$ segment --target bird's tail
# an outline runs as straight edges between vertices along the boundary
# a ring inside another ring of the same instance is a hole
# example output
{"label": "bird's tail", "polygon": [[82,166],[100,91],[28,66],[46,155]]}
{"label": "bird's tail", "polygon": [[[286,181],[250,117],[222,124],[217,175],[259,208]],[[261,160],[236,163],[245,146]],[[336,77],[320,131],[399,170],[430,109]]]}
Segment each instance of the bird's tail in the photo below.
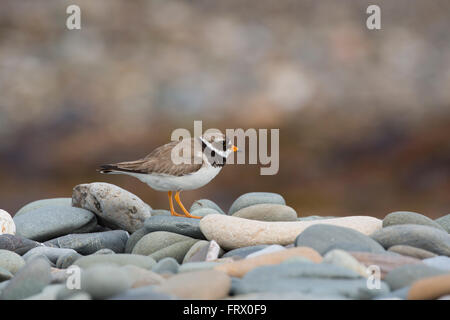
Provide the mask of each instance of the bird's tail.
{"label": "bird's tail", "polygon": [[103,174],[113,173],[121,170],[115,165],[101,165],[99,169],[97,169],[97,171]]}

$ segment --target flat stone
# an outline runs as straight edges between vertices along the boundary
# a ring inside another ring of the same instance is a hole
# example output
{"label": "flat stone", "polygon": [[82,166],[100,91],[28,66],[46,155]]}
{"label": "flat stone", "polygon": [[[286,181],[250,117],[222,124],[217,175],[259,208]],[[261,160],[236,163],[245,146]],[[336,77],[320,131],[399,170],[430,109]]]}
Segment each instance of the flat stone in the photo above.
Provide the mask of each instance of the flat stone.
{"label": "flat stone", "polygon": [[281,251],[260,255],[256,257],[243,259],[238,261],[227,263],[222,264],[214,268],[216,270],[224,272],[233,277],[241,277],[250,271],[260,266],[278,264],[290,258],[295,257],[305,257],[313,262],[318,263],[322,261],[322,256],[313,249],[306,247],[297,247],[295,248],[291,248]]}
{"label": "flat stone", "polygon": [[249,219],[263,221],[297,221],[297,214],[295,210],[289,206],[277,204],[263,203],[265,204],[258,204],[249,206],[241,209],[237,211],[232,216],[237,217]]}
{"label": "flat stone", "polygon": [[177,261],[173,258],[169,257],[165,258],[164,258],[157,262],[157,263],[152,269],[153,272],[155,272],[159,274],[174,274],[178,273],[178,270],[180,266]]}
{"label": "flat stone", "polygon": [[432,227],[420,225],[395,225],[393,226],[386,227],[371,235],[372,238],[381,244],[385,249],[396,245],[409,245],[441,255],[450,256],[450,234]]}
{"label": "flat stone", "polygon": [[351,270],[355,272],[364,277],[368,277],[369,273],[367,272],[367,268],[356,259],[352,255],[345,251],[337,249],[329,251],[323,258],[323,263],[331,264],[343,267]]}
{"label": "flat stone", "polygon": [[229,251],[224,254],[223,255],[224,258],[231,257],[245,258],[246,257],[250,254],[261,250],[269,246],[270,245],[258,245],[254,246],[251,246],[234,249]]}
{"label": "flat stone", "polygon": [[132,265],[127,265],[120,268],[124,269],[132,281],[131,287],[136,288],[151,285],[155,285],[163,283],[166,280],[158,274],[152,271],[145,269]]}
{"label": "flat stone", "polygon": [[183,259],[182,263],[193,262],[205,261],[210,242],[205,240],[201,240],[192,245],[191,247]]}
{"label": "flat stone", "polygon": [[295,246],[304,246],[313,248],[323,255],[330,250],[335,249],[349,250],[347,244],[353,245],[355,242],[359,248],[364,248],[357,251],[363,251],[381,253],[385,252],[384,248],[378,243],[365,234],[349,228],[330,224],[317,224],[309,227],[299,234],[295,241]]}
{"label": "flat stone", "polygon": [[397,211],[389,214],[383,219],[383,227],[394,226],[392,225],[410,224],[414,224],[423,225],[427,226],[434,227],[442,231],[446,230],[437,223],[431,219],[421,214],[415,212],[403,211]]}
{"label": "flat stone", "polygon": [[29,239],[39,241],[45,241],[57,237],[71,233],[78,233],[89,232],[94,229],[97,223],[95,215],[90,211],[78,208],[61,206],[45,206],[24,213],[19,216],[13,218],[16,225],[16,234]]}
{"label": "flat stone", "polygon": [[9,281],[7,286],[1,291],[0,299],[5,300],[11,300],[24,299],[41,292],[43,288],[49,284],[51,280],[50,269],[50,265],[45,259],[38,257],[30,261],[16,273],[16,275]]}
{"label": "flat stone", "polygon": [[72,205],[72,199],[70,198],[52,198],[48,199],[45,199],[37,200],[27,204],[21,208],[16,212],[14,216],[16,217],[20,215],[29,211],[35,210],[35,209],[48,206],[60,206],[71,207]]}
{"label": "flat stone", "polygon": [[[298,235],[310,226],[317,224],[321,224],[321,220],[315,221],[269,222],[252,220],[217,214],[219,215],[209,215],[200,220],[200,228],[202,232],[208,240],[215,240],[220,246],[226,250],[237,249],[235,248],[264,244],[273,244],[288,245],[294,242]],[[381,220],[372,217],[364,216],[353,216],[326,220],[328,224],[353,229],[367,235],[381,228]]]}
{"label": "flat stone", "polygon": [[81,255],[75,251],[59,256],[56,262],[56,267],[61,269],[65,269],[72,265],[75,261],[82,257],[82,255]]}
{"label": "flat stone", "polygon": [[71,234],[47,241],[45,244],[51,244],[60,248],[67,248],[72,249],[83,255],[88,255],[96,252],[102,249],[110,249],[117,253],[122,253],[125,251],[125,247],[129,237],[128,231],[120,230],[114,230],[112,231],[99,232],[93,233],[75,234]]}
{"label": "flat stone", "polygon": [[2,249],[0,249],[0,268],[1,268],[5,269],[13,274],[13,275],[17,273],[17,271],[25,265],[25,260],[19,255],[14,252]]}
{"label": "flat stone", "polygon": [[108,299],[109,300],[172,300],[177,299],[170,295],[156,291],[154,285],[149,285],[151,286],[146,286],[137,288],[133,288],[123,292]]}
{"label": "flat stone", "polygon": [[169,210],[163,209],[152,209],[151,212],[151,216],[157,216],[162,215],[167,216],[171,216],[171,212]]}
{"label": "flat stone", "polygon": [[31,249],[42,245],[41,243],[18,236],[17,235],[3,234],[4,235],[0,235],[0,249],[9,250],[7,251],[12,251],[20,255],[24,254]]}
{"label": "flat stone", "polygon": [[175,259],[181,264],[186,254],[189,250],[198,240],[194,239],[189,239],[191,240],[180,241],[159,250],[148,255],[157,261],[167,257],[171,257]]}
{"label": "flat stone", "polygon": [[127,241],[125,248],[125,253],[131,253],[134,247],[139,240],[148,233],[145,227],[142,227],[131,234]]}
{"label": "flat stone", "polygon": [[184,263],[179,267],[178,272],[179,273],[189,273],[195,271],[214,269],[214,267],[221,265],[223,263],[217,262],[209,261],[206,261],[202,262],[192,262]]}
{"label": "flat stone", "polygon": [[95,255],[103,255],[110,254],[114,254],[117,253],[112,250],[108,248],[104,248],[102,249],[101,249],[93,253]]}
{"label": "flat stone", "polygon": [[[14,275],[8,270],[0,266],[0,283],[4,281],[6,281],[12,279]],[[1,294],[1,289],[0,292]]]}
{"label": "flat stone", "polygon": [[185,255],[192,245],[199,240],[175,233],[161,231],[157,231],[148,234],[141,238],[135,246],[132,252],[133,254],[148,255],[154,255],[157,261],[165,257],[171,256],[181,263]]}
{"label": "flat stone", "polygon": [[150,217],[152,208],[135,195],[123,189],[111,184],[98,182],[94,183],[77,185],[73,190],[72,199],[72,206],[83,208],[93,212],[100,218],[100,222],[105,225],[112,228],[125,230],[131,233],[142,227],[145,220]]}
{"label": "flat stone", "polygon": [[208,215],[215,214],[223,214],[211,208],[201,208],[193,211],[190,211],[191,214],[198,217],[204,217]]}
{"label": "flat stone", "polygon": [[444,271],[450,272],[450,257],[444,256],[435,256],[437,257],[433,257],[422,260],[422,262],[429,266],[437,268],[441,270],[446,270]]}
{"label": "flat stone", "polygon": [[151,270],[156,263],[156,262],[153,258],[145,256],[133,254],[116,254],[112,255],[91,255],[82,257],[75,261],[74,265],[76,265],[82,268],[87,268],[99,264],[110,264],[119,266],[130,265],[134,265],[142,268]]}
{"label": "flat stone", "polygon": [[367,267],[373,266],[377,266],[380,268],[381,278],[383,280],[387,273],[388,273],[394,269],[404,265],[415,264],[422,264],[421,260],[410,257],[404,256],[399,255],[391,253],[386,253],[382,254],[366,252],[349,252],[352,256],[362,264]]}
{"label": "flat stone", "polygon": [[56,264],[58,258],[64,255],[76,253],[74,250],[70,249],[55,248],[53,247],[41,246],[32,249],[28,251],[24,256],[23,254],[23,258],[27,261],[38,255],[40,255],[45,256],[48,260],[54,264]]}
{"label": "flat stone", "polygon": [[200,239],[205,239],[205,238],[200,229],[199,220],[190,218],[171,216],[156,216],[146,219],[144,226],[145,228],[148,234],[149,233],[157,231],[164,231],[168,232],[175,233],[193,238]]}
{"label": "flat stone", "polygon": [[114,296],[131,288],[133,281],[125,270],[117,266],[105,265],[97,265],[81,271],[81,290],[85,291],[94,299],[105,299]]}
{"label": "flat stone", "polygon": [[276,252],[285,250],[287,249],[283,246],[277,245],[271,245],[267,247],[255,252],[249,254],[246,258],[250,258],[255,257],[262,255]]}
{"label": "flat stone", "polygon": [[214,202],[208,199],[199,199],[201,200],[196,200],[192,205],[189,211],[190,212],[192,213],[193,212],[200,209],[211,209],[216,211],[220,214],[225,214],[225,212]]}
{"label": "flat stone", "polygon": [[445,271],[436,268],[430,267],[424,264],[409,264],[398,267],[392,270],[384,277],[384,281],[390,286],[391,290],[396,290],[405,287],[410,286],[414,282],[418,280],[423,278],[435,276],[440,275],[445,273]]}
{"label": "flat stone", "polygon": [[355,272],[351,270],[338,266],[322,263],[318,264],[309,262],[292,262],[275,265],[262,266],[247,273],[233,288],[233,294],[245,294],[259,292],[274,292],[278,293],[297,292],[319,296],[328,296],[357,299],[370,299],[389,292],[388,286],[382,281],[379,289],[369,289],[367,286],[367,280]]}
{"label": "flat stone", "polygon": [[447,214],[435,220],[435,222],[439,224],[441,227],[447,231],[447,233],[450,233],[450,214]]}
{"label": "flat stone", "polygon": [[13,219],[9,213],[4,210],[0,209],[0,235],[5,234],[10,234],[14,235],[16,232],[16,227]]}
{"label": "flat stone", "polygon": [[25,299],[28,300],[57,300],[57,295],[59,291],[65,287],[65,285],[63,284],[51,284],[47,286],[40,292]]}
{"label": "flat stone", "polygon": [[406,245],[396,245],[391,247],[387,250],[390,252],[394,252],[405,256],[408,256],[419,259],[424,259],[433,257],[437,256],[437,255],[429,251],[422,249]]}
{"label": "flat stone", "polygon": [[450,274],[443,275],[437,276],[421,279],[413,283],[408,293],[408,299],[413,300],[417,300],[436,299],[450,293]]}
{"label": "flat stone", "polygon": [[284,198],[280,195],[275,193],[263,192],[253,192],[247,193],[242,195],[235,200],[231,206],[228,213],[229,215],[233,215],[236,212],[246,207],[257,204],[269,203],[274,204],[286,205]]}
{"label": "flat stone", "polygon": [[158,292],[162,292],[183,299],[221,299],[227,296],[230,290],[231,284],[231,280],[229,276],[221,272],[212,270],[203,270],[199,271],[179,274],[173,276],[167,280],[161,285],[156,288]]}

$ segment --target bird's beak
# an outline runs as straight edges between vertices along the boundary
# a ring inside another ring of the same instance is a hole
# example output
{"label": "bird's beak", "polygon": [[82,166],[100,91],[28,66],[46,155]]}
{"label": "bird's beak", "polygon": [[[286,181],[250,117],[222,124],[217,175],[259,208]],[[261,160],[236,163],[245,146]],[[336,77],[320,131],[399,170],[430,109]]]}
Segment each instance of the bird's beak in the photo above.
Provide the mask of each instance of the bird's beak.
{"label": "bird's beak", "polygon": [[239,150],[238,147],[237,147],[233,145],[232,147],[232,151],[235,152],[237,152]]}

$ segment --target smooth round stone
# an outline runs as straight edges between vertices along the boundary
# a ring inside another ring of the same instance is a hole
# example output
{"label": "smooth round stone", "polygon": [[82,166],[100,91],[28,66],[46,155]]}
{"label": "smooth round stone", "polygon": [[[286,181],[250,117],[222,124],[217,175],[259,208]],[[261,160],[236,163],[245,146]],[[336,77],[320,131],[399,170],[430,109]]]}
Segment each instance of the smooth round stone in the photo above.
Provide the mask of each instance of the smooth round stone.
{"label": "smooth round stone", "polygon": [[201,262],[194,262],[184,263],[179,267],[178,272],[179,273],[191,272],[196,271],[212,269],[217,266],[221,265],[223,263],[219,262],[208,261],[205,261]]}
{"label": "smooth round stone", "polygon": [[171,212],[169,210],[163,209],[152,209],[151,212],[151,216],[157,216],[162,215],[167,216],[171,216]]}
{"label": "smooth round stone", "polygon": [[178,273],[178,270],[180,266],[177,261],[173,258],[169,257],[165,258],[164,258],[157,262],[157,263],[152,269],[153,272],[155,272],[159,274],[174,274]]}
{"label": "smooth round stone", "polygon": [[312,215],[314,216],[298,217],[297,220],[300,221],[306,221],[323,220],[333,218],[338,218],[334,216],[322,216]]}
{"label": "smooth round stone", "polygon": [[86,292],[94,299],[104,299],[118,294],[129,289],[133,283],[126,271],[119,267],[108,265],[97,265],[81,271],[81,290]]}
{"label": "smooth round stone", "polygon": [[221,214],[225,214],[225,213],[217,204],[212,201],[208,199],[199,199],[201,200],[196,200],[192,205],[189,211],[190,212],[192,213],[193,212],[200,209],[211,209],[216,211]]}
{"label": "smooth round stone", "polygon": [[167,257],[171,257],[175,259],[181,264],[186,254],[189,250],[198,240],[194,239],[190,239],[190,240],[181,241],[168,246],[161,249],[149,255],[149,257],[151,257],[157,261]]}
{"label": "smooth round stone", "polygon": [[441,255],[450,256],[450,235],[433,227],[418,225],[396,225],[394,226],[390,226],[378,231],[371,235],[372,238],[381,244],[385,249],[396,245],[409,245]]}
{"label": "smooth round stone", "polygon": [[235,200],[231,206],[228,213],[229,215],[233,215],[236,212],[244,208],[257,204],[265,204],[263,203],[275,204],[286,205],[284,198],[280,195],[275,193],[263,192],[253,192],[247,193],[242,195]]}
{"label": "smooth round stone", "polygon": [[47,199],[37,200],[27,204],[18,210],[14,216],[16,217],[22,214],[42,207],[51,206],[60,206],[71,207],[72,205],[72,199],[70,198],[49,198],[51,199]]}
{"label": "smooth round stone", "polygon": [[26,300],[57,300],[57,295],[59,291],[65,288],[65,284],[51,284],[47,286],[39,293],[26,298]]}
{"label": "smooth round stone", "polygon": [[406,245],[396,245],[389,248],[388,251],[391,252],[397,253],[402,255],[407,256],[413,257],[419,259],[424,259],[433,257],[437,256],[437,255],[429,251],[414,247]]}
{"label": "smooth round stone", "polygon": [[204,217],[211,214],[223,214],[213,209],[209,208],[201,208],[190,212],[192,215],[200,217]]}
{"label": "smooth round stone", "polygon": [[103,248],[105,249],[101,249],[93,253],[95,255],[101,255],[112,254],[113,254],[117,253],[112,250],[108,248]]}
{"label": "smooth round stone", "polygon": [[206,259],[206,253],[207,253],[210,242],[205,240],[199,240],[201,241],[197,241],[194,245],[193,244],[183,259],[182,263],[193,262],[205,261]]}
{"label": "smooth round stone", "polygon": [[359,251],[363,251],[379,253],[385,252],[384,248],[378,243],[368,236],[357,231],[346,227],[337,226],[329,224],[317,224],[309,227],[299,234],[295,241],[295,245],[300,247],[304,246],[313,248],[323,255],[330,250],[335,249],[340,249],[347,250],[348,248],[347,244],[352,245],[357,244]]}
{"label": "smooth round stone", "polygon": [[258,251],[252,253],[247,256],[246,258],[250,258],[255,257],[262,255],[276,252],[285,250],[287,249],[283,246],[277,245],[271,245]]}
{"label": "smooth round stone", "polygon": [[440,230],[445,231],[440,225],[431,219],[421,214],[413,212],[405,211],[396,211],[398,212],[393,212],[387,215],[383,220],[383,227],[394,226],[392,225],[412,224],[423,225],[427,226],[434,227]]}
{"label": "smooth round stone", "polygon": [[413,283],[408,293],[408,300],[415,300],[436,299],[450,293],[450,274],[441,275],[422,279],[421,279]]}
{"label": "smooth round stone", "polygon": [[162,283],[166,280],[158,274],[152,271],[145,269],[132,265],[128,265],[121,267],[124,271],[125,270],[128,276],[132,281],[131,287],[134,288],[146,286],[151,285],[157,285]]}
{"label": "smooth round stone", "polygon": [[189,237],[174,233],[162,231],[157,231],[148,234],[141,238],[135,246],[132,253],[141,255],[152,256],[157,261],[166,257],[173,257],[180,263],[182,262],[185,255],[193,244],[199,240],[193,239]]}
{"label": "smooth round stone", "polygon": [[15,274],[14,278],[9,281],[7,286],[3,289],[0,298],[4,300],[12,300],[23,299],[41,292],[43,288],[49,284],[51,280],[50,267],[49,263],[45,259],[38,257],[30,261]]}
{"label": "smooth round stone", "polygon": [[183,263],[191,262],[212,261],[218,259],[221,254],[222,256],[223,251],[217,243],[213,240],[209,242],[208,241],[200,240],[193,245],[186,254],[183,260]]}
{"label": "smooth round stone", "polygon": [[362,264],[346,251],[337,249],[329,251],[323,258],[323,263],[327,263],[343,267],[351,270],[359,274],[364,277],[368,277],[369,275],[366,267]]}
{"label": "smooth round stone", "polygon": [[404,287],[409,286],[414,282],[418,280],[423,278],[435,276],[440,275],[445,273],[445,271],[422,264],[409,264],[411,265],[406,265],[396,268],[391,271],[384,277],[384,281],[390,286],[391,290],[396,290]]}
{"label": "smooth round stone", "polygon": [[[259,221],[217,214],[219,215],[209,215],[200,220],[200,228],[202,232],[208,240],[215,240],[223,249],[228,250],[255,245],[270,244],[288,245],[294,242],[298,235],[310,226],[323,223],[320,220],[316,221],[292,221],[273,222]],[[353,216],[326,220],[328,224],[353,229],[367,235],[372,233],[377,230],[381,229],[381,220],[372,217],[364,216]]]}
{"label": "smooth round stone", "polygon": [[72,265],[75,261],[82,257],[82,255],[81,255],[75,251],[68,253],[60,256],[57,260],[56,263],[56,267],[60,269],[65,269]]}
{"label": "smooth round stone", "polygon": [[243,218],[255,220],[266,221],[297,221],[297,214],[295,210],[289,206],[276,204],[256,204],[241,209],[234,213],[233,216]]}
{"label": "smooth round stone", "polygon": [[212,270],[203,270],[201,271],[177,274],[171,277],[162,284],[156,287],[156,291],[172,295],[182,299],[221,299],[229,295],[231,284],[231,280],[229,276],[221,272]]}
{"label": "smooth round stone", "polygon": [[125,253],[131,253],[137,242],[144,236],[148,233],[145,227],[142,227],[130,235],[130,236],[127,241],[125,248]]}
{"label": "smooth round stone", "polygon": [[363,299],[370,299],[389,292],[388,286],[382,281],[379,289],[369,289],[367,286],[367,280],[354,271],[336,265],[322,263],[318,264],[309,262],[293,262],[275,265],[263,266],[255,269],[249,272],[233,287],[233,294],[244,294],[258,292],[272,292],[276,293],[297,292],[319,296],[341,296],[342,298]]}
{"label": "smooth round stone", "polygon": [[47,257],[47,258],[51,263],[56,264],[58,258],[64,255],[76,253],[76,251],[69,249],[56,248],[54,247],[41,246],[32,249],[28,251],[24,256],[23,254],[23,259],[25,259],[25,261],[29,261],[31,259],[35,256],[40,255]]}
{"label": "smooth round stone", "polygon": [[72,249],[83,255],[87,255],[92,254],[102,249],[109,249],[117,253],[122,253],[125,251],[125,247],[129,237],[128,231],[120,230],[114,230],[112,231],[99,232],[93,233],[75,234],[71,234],[47,241],[45,244],[51,244],[60,248],[67,248]]}
{"label": "smooth round stone", "polygon": [[0,209],[0,235],[5,234],[10,234],[14,235],[16,232],[16,227],[13,219],[9,213],[4,210]]}
{"label": "smooth round stone", "polygon": [[42,245],[41,243],[18,236],[17,235],[3,234],[4,235],[0,235],[0,249],[9,250],[7,251],[12,251],[20,255],[24,254],[31,249]]}
{"label": "smooth round stone", "polygon": [[444,271],[450,272],[450,258],[446,256],[435,256],[437,257],[433,257],[422,260],[422,262],[431,267],[437,268],[441,270],[446,270]]}
{"label": "smooth round stone", "polygon": [[244,258],[250,254],[261,250],[269,246],[270,245],[258,245],[254,246],[251,246],[234,249],[227,252],[222,256],[223,258],[232,257]]}
{"label": "smooth round stone", "polygon": [[447,231],[447,233],[450,233],[450,214],[447,214],[435,220],[435,222],[439,224],[441,227]]}
{"label": "smooth round stone", "polygon": [[205,239],[205,238],[200,229],[199,223],[198,219],[189,218],[172,216],[155,216],[147,219],[144,224],[147,233],[158,231],[164,231],[178,234],[198,239]]}
{"label": "smooth round stone", "polygon": [[137,288],[133,288],[123,292],[108,299],[109,300],[172,300],[176,298],[167,294],[155,291],[155,286],[151,285],[152,286],[146,286]]}
{"label": "smooth round stone", "polygon": [[[4,281],[10,280],[14,275],[8,270],[0,266],[0,283]],[[1,289],[0,292],[1,294]]]}
{"label": "smooth round stone", "polygon": [[394,269],[404,265],[415,264],[422,264],[421,260],[388,252],[380,254],[379,253],[361,252],[349,252],[352,256],[362,264],[367,267],[372,266],[377,266],[380,268],[381,278],[383,280],[387,273],[388,273]]}
{"label": "smooth round stone", "polygon": [[222,264],[216,267],[215,266],[215,270],[221,271],[226,273],[233,277],[241,277],[255,268],[267,265],[279,264],[284,261],[291,258],[295,257],[299,257],[306,258],[310,260],[315,263],[320,263],[322,260],[322,256],[313,249],[305,247],[297,247],[295,248],[291,248],[284,250],[265,254],[250,258],[246,258],[241,260]]}
{"label": "smooth round stone", "polygon": [[19,255],[14,252],[6,250],[0,249],[0,267],[4,269],[5,269],[13,274],[17,273],[17,271],[25,265],[25,260]]}
{"label": "smooth round stone", "polygon": [[115,254],[111,255],[91,255],[82,257],[75,261],[74,265],[76,265],[82,268],[88,268],[95,265],[100,264],[109,264],[121,266],[128,265],[134,265],[146,269],[151,269],[157,263],[153,258],[145,256],[133,254]]}
{"label": "smooth round stone", "polygon": [[83,208],[93,212],[99,217],[101,222],[107,226],[112,228],[125,230],[131,233],[142,227],[145,220],[150,217],[152,208],[135,195],[121,188],[111,184],[105,183],[93,183],[89,184],[82,184],[78,185],[73,189],[72,200],[72,206]]}
{"label": "smooth round stone", "polygon": [[45,241],[57,237],[71,233],[77,233],[88,232],[94,229],[97,222],[94,214],[87,210],[72,207],[56,206],[45,206],[24,213],[17,217],[14,217],[14,221],[16,225],[16,231],[17,235],[33,240],[40,241]]}

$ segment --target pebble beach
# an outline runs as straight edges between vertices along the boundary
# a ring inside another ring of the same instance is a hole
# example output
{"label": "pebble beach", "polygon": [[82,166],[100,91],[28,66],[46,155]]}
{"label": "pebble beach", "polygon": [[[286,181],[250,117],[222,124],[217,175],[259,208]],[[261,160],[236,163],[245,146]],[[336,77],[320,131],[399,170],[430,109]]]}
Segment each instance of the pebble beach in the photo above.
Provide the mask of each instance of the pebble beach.
{"label": "pebble beach", "polygon": [[172,216],[169,210],[155,209],[130,192],[112,184],[97,182],[74,186],[71,198],[58,198],[38,200],[26,205],[13,214],[0,209],[0,300],[30,299],[35,300],[163,300],[192,299],[263,300],[370,299],[385,300],[450,299],[450,213],[433,220],[421,213],[406,211],[387,212],[383,219],[366,216],[305,216],[291,207],[280,194],[265,192],[246,193],[235,199],[228,211],[207,199],[196,200],[188,211],[202,220]]}

